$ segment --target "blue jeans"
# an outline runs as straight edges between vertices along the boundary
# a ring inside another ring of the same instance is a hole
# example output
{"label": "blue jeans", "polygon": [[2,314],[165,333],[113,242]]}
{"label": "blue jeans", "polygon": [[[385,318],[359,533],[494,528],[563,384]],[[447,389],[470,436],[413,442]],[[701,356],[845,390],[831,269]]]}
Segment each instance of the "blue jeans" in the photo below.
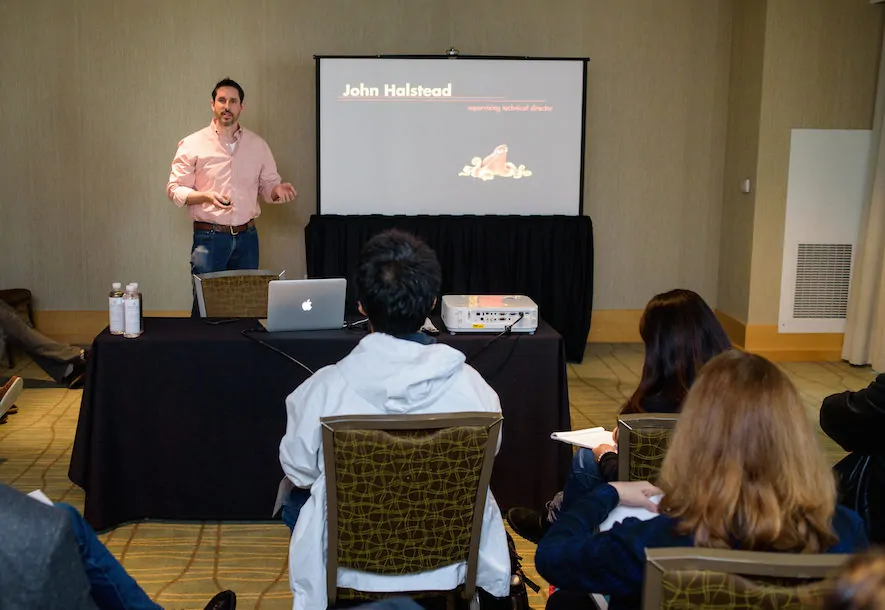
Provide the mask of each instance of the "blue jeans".
{"label": "blue jeans", "polygon": [[397,596],[359,606],[352,610],[423,610],[423,607],[414,600],[408,597],[401,596]]}
{"label": "blue jeans", "polygon": [[[235,235],[219,226],[218,230],[195,230],[193,240],[191,256],[191,270],[193,274],[200,274],[227,270],[258,269],[259,263],[259,245],[257,229],[253,226]],[[199,317],[199,311],[195,293],[191,317]]]}
{"label": "blue jeans", "polygon": [[553,512],[557,515],[562,512],[566,512],[578,499],[599,485],[606,483],[600,472],[598,465],[591,449],[580,448],[573,457],[572,467],[564,487],[561,505]]}
{"label": "blue jeans", "polygon": [[290,491],[289,496],[283,500],[281,511],[281,516],[285,525],[293,532],[296,523],[302,507],[310,497],[310,490],[296,487]]}
{"label": "blue jeans", "polygon": [[91,595],[96,605],[102,610],[162,610],[161,606],[154,603],[103,544],[99,541],[91,527],[74,507],[64,503],[55,503],[56,507],[68,513],[71,519],[74,531],[84,568],[91,586]]}

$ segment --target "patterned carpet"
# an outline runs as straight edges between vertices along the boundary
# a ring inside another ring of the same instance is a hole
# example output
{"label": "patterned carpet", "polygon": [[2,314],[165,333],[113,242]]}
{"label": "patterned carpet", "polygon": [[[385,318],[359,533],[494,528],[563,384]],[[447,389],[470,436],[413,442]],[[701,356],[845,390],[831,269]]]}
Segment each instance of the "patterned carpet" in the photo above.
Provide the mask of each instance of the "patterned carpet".
{"label": "patterned carpet", "polygon": [[[102,539],[153,599],[166,608],[201,609],[216,591],[229,588],[237,592],[239,609],[291,609],[292,599],[288,584],[288,530],[280,523],[241,524],[212,522],[190,523],[145,522],[118,528],[102,535]],[[14,370],[0,370],[0,377],[15,373],[26,378],[26,389],[17,403],[21,412],[9,417],[9,423],[0,427],[0,480],[26,492],[41,488],[53,501],[65,501],[82,510],[84,494],[66,478],[77,421],[81,392],[56,387],[38,367],[26,360],[19,360]],[[642,364],[642,351],[639,345],[594,344],[589,347],[583,364],[569,366],[568,375],[573,428],[612,425],[619,406],[635,387]],[[875,374],[867,368],[854,368],[842,363],[791,363],[783,366],[801,392],[810,416],[815,420],[821,399],[830,393],[867,386]],[[542,584],[533,567],[533,545],[515,537],[528,574]],[[845,454],[821,434],[822,443],[833,462]],[[545,583],[540,594],[529,593],[532,607],[543,608],[548,592]]]}

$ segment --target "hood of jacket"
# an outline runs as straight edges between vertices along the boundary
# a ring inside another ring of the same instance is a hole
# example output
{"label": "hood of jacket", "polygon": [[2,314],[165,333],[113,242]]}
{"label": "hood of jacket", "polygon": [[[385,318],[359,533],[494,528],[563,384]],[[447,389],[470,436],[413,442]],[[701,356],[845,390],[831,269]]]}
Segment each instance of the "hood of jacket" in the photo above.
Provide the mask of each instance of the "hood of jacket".
{"label": "hood of jacket", "polygon": [[354,350],[336,365],[339,371],[351,388],[368,402],[391,413],[404,413],[418,411],[438,401],[465,365],[465,355],[449,346],[437,343],[426,345],[380,333],[372,333],[364,338]]}

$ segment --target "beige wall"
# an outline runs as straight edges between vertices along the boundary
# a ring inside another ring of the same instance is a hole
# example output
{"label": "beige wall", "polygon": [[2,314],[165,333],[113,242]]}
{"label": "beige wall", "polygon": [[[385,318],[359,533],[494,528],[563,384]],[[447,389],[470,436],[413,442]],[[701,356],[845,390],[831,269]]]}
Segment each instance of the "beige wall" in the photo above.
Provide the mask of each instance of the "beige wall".
{"label": "beige wall", "polygon": [[745,324],[748,318],[750,279],[750,267],[753,243],[753,220],[756,192],[754,187],[748,195],[740,191],[740,180],[749,179],[755,186],[759,138],[759,126],[767,0],[742,0],[734,5],[728,109],[726,156],[725,162],[717,305],[719,310]]}
{"label": "beige wall", "polygon": [[778,320],[790,139],[791,128],[869,129],[872,123],[882,31],[883,6],[870,6],[867,0],[768,0],[767,11],[758,152],[758,163],[748,321],[751,325],[776,325]]}
{"label": "beige wall", "polygon": [[584,204],[594,221],[596,244],[596,309],[642,309],[653,294],[677,287],[692,288],[715,305],[717,283],[722,180],[727,104],[731,22],[731,2],[642,1],[588,2],[584,16],[584,51],[591,57],[588,102],[588,155]]}
{"label": "beige wall", "polygon": [[46,310],[103,309],[109,282],[140,280],[148,309],[189,308],[188,260],[191,232],[184,213],[165,200],[164,188],[177,140],[209,123],[208,94],[215,79],[229,75],[241,81],[247,92],[243,123],[268,139],[282,173],[301,192],[297,204],[265,207],[260,222],[263,267],[286,267],[296,276],[304,271],[303,228],[315,206],[314,54],[439,53],[451,45],[473,54],[590,56],[585,210],[595,220],[597,309],[641,309],[652,294],[678,285],[692,288],[716,302],[731,40],[731,0],[518,0],[505,3],[314,0],[117,2],[109,0],[6,0],[0,22],[0,138],[7,144],[0,153],[0,179],[3,185],[0,270],[0,287],[23,286],[34,290],[38,308]]}

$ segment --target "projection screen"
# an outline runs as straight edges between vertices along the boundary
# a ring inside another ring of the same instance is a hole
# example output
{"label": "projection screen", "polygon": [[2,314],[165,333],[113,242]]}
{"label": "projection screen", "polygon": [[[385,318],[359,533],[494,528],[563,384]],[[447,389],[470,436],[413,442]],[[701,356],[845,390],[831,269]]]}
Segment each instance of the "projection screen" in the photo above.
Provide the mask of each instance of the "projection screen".
{"label": "projection screen", "polygon": [[457,58],[433,57],[335,57],[317,56],[318,170],[318,206],[320,214],[384,214],[581,215],[586,86],[586,59]]}

